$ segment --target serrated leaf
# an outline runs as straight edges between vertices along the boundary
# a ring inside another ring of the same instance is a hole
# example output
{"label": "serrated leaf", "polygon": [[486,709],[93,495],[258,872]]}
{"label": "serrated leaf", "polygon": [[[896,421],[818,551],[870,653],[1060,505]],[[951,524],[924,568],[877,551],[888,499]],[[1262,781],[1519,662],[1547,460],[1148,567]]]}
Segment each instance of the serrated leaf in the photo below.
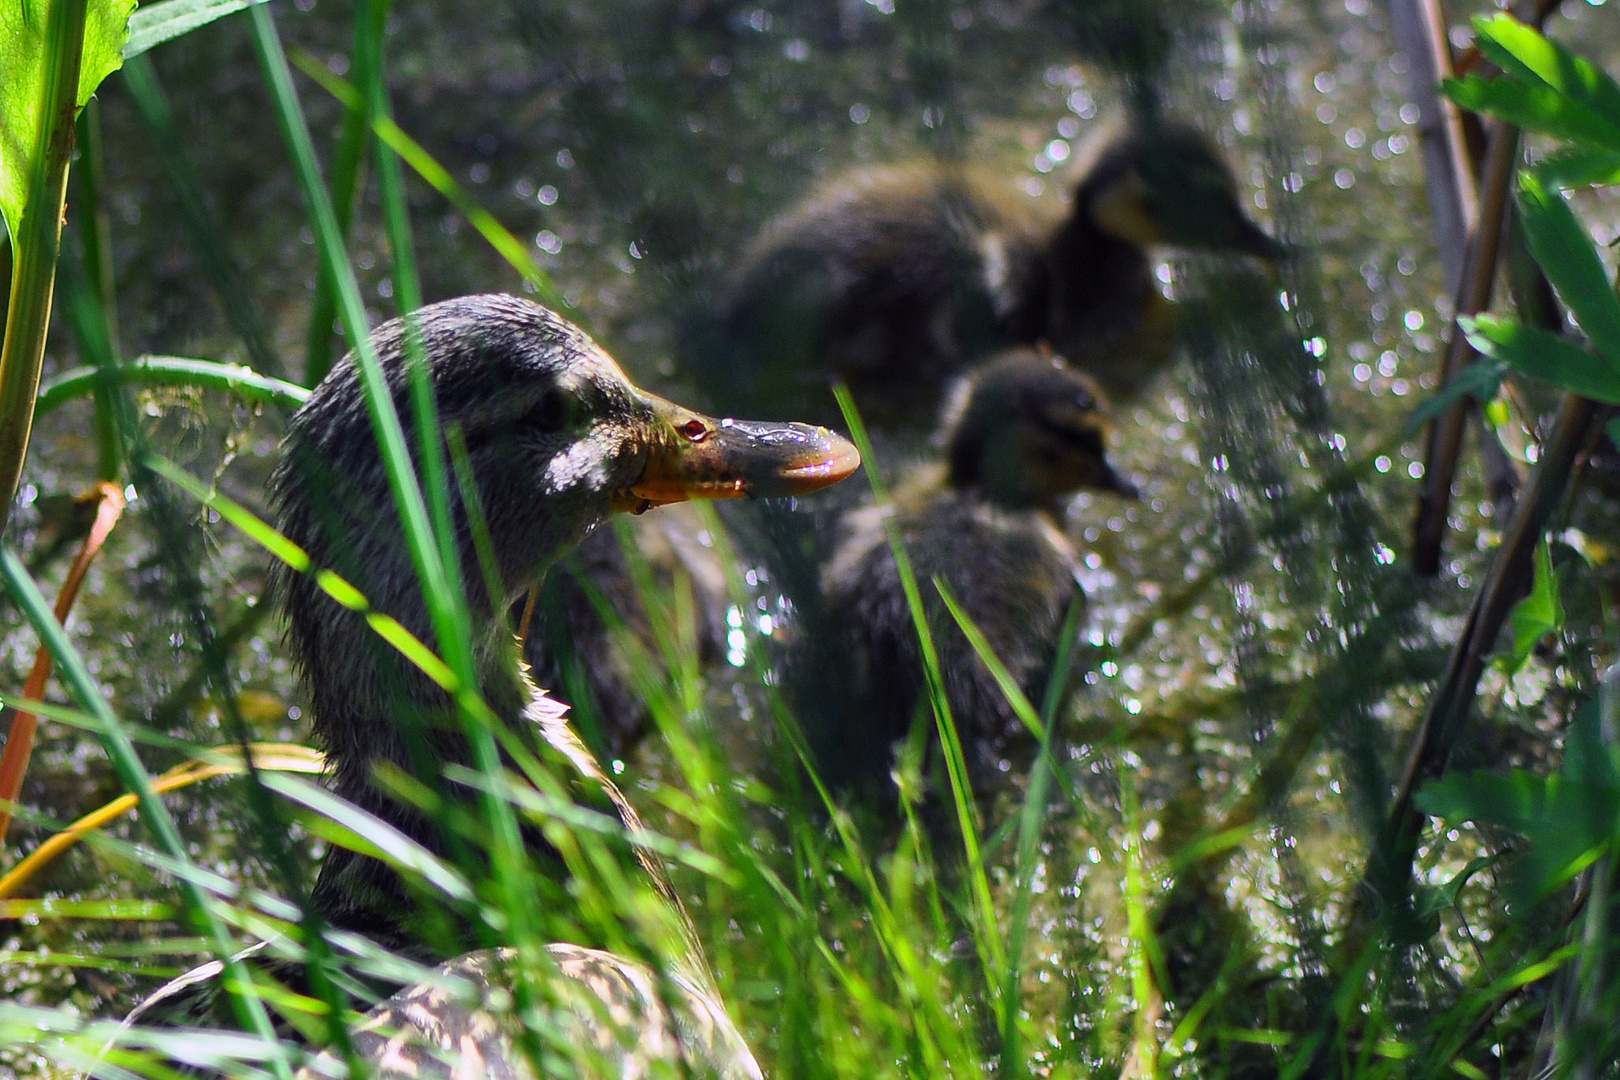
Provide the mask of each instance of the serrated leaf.
{"label": "serrated leaf", "polygon": [[1520,374],[1549,383],[1589,398],[1611,404],[1620,404],[1620,364],[1612,364],[1560,336],[1514,319],[1482,315],[1460,318],[1459,322],[1471,345],[1483,355],[1507,365]]}
{"label": "serrated leaf", "polygon": [[[1509,76],[1527,84],[1539,84],[1556,91],[1571,102],[1607,120],[1615,129],[1615,138],[1620,140],[1620,85],[1594,65],[1511,16],[1500,14],[1475,21],[1480,51]],[[1609,142],[1611,146],[1620,147],[1620,142]]]}
{"label": "serrated leaf", "polygon": [[1524,230],[1533,255],[1596,349],[1613,368],[1620,369],[1620,300],[1616,296],[1594,244],[1560,193],[1550,189],[1533,173],[1522,174],[1518,199]]}
{"label": "serrated leaf", "polygon": [[1515,674],[1523,665],[1539,641],[1548,634],[1556,632],[1563,626],[1564,614],[1559,595],[1557,577],[1553,569],[1549,544],[1544,540],[1536,547],[1533,581],[1530,593],[1516,604],[1510,615],[1510,624],[1515,639],[1508,667]]}
{"label": "serrated leaf", "polygon": [[[50,0],[6,0],[0,4],[0,211],[14,237],[28,196],[28,187],[40,136],[40,104],[45,92],[48,54],[47,31]],[[88,0],[76,103],[81,108],[107,76],[122,64],[121,52],[135,0]]]}
{"label": "serrated leaf", "polygon": [[1569,140],[1584,146],[1620,153],[1620,124],[1542,83],[1522,83],[1499,77],[1493,78],[1471,75],[1461,79],[1447,79],[1442,84],[1443,91],[1462,108],[1495,116],[1525,129]]}
{"label": "serrated leaf", "polygon": [[142,6],[129,20],[129,39],[123,49],[123,58],[127,60],[139,55],[162,43],[267,0],[167,0],[163,2]]}

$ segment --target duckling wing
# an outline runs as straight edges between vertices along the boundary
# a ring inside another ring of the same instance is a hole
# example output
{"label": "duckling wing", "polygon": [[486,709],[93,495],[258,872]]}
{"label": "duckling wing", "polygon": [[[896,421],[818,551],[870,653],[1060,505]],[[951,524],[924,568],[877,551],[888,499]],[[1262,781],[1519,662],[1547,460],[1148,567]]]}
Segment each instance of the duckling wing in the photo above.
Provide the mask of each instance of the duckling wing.
{"label": "duckling wing", "polygon": [[929,420],[946,380],[1004,340],[1007,321],[1023,309],[1035,270],[1032,212],[965,173],[928,162],[858,171],[833,180],[763,232],[728,280],[716,309],[722,340],[720,350],[738,379],[753,379],[768,395],[771,383],[787,380],[802,388],[821,387],[833,375],[849,383],[866,411],[904,411]]}
{"label": "duckling wing", "polygon": [[[1069,605],[1082,595],[1074,574],[1072,549],[1052,541],[1051,528],[1034,513],[998,511],[965,494],[944,493],[918,511],[903,516],[900,533],[918,583],[948,700],[960,733],[983,768],[994,767],[1007,746],[1026,741],[1024,728],[996,681],[946,607],[934,582],[944,583],[1026,695],[1038,702],[1044,693],[1059,630]],[[923,660],[916,630],[894,558],[887,545],[875,540],[869,526],[850,537],[832,563],[826,581],[828,620],[842,643],[854,703],[832,741],[848,749],[862,738],[886,744],[905,735],[924,692]]]}

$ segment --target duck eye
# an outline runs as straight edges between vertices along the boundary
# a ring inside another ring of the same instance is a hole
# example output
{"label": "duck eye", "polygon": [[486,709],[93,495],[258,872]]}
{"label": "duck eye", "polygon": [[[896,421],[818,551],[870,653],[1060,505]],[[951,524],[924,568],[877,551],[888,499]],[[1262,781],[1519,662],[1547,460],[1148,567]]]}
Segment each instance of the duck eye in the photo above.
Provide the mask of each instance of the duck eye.
{"label": "duck eye", "polygon": [[543,433],[555,433],[567,426],[572,412],[572,398],[560,388],[553,388],[546,391],[540,398],[531,412],[530,419],[533,426]]}
{"label": "duck eye", "polygon": [[709,433],[708,425],[702,421],[694,418],[681,425],[679,429],[682,435],[694,443],[703,441]]}

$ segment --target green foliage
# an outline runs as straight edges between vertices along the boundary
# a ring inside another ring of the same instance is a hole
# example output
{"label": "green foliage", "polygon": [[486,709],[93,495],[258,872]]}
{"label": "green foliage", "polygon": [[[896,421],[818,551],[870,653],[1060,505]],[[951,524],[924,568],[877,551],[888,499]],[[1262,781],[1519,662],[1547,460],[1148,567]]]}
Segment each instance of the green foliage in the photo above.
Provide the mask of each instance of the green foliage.
{"label": "green foliage", "polygon": [[1543,540],[1536,550],[1532,591],[1515,606],[1509,618],[1514,638],[1511,654],[1504,659],[1509,673],[1516,673],[1521,669],[1538,643],[1545,637],[1562,629],[1565,615],[1559,594],[1558,579],[1553,566],[1549,541]]}
{"label": "green foliage", "polygon": [[121,53],[125,61],[138,56],[163,43],[205,26],[219,19],[268,0],[165,0],[141,6],[129,19],[129,35]]}
{"label": "green foliage", "polygon": [[1587,350],[1545,331],[1510,318],[1483,316],[1460,321],[1474,347],[1519,372],[1602,402],[1620,404],[1620,301],[1592,240],[1567,203],[1561,190],[1578,184],[1612,182],[1620,175],[1620,83],[1587,61],[1506,14],[1475,20],[1481,50],[1503,73],[1491,78],[1475,75],[1445,83],[1445,90],[1456,103],[1566,143],[1549,160],[1521,175],[1518,202],[1520,217],[1532,254],[1591,342]]}
{"label": "green foliage", "polygon": [[1450,393],[1436,396],[1436,400],[1466,392],[1480,398],[1476,390],[1488,386],[1493,392],[1505,365],[1520,374],[1540,379],[1599,401],[1620,405],[1620,369],[1612,370],[1601,358],[1558,335],[1513,318],[1488,315],[1460,318],[1459,322],[1475,349],[1499,364],[1476,364],[1446,388]]}
{"label": "green foliage", "polygon": [[1526,907],[1545,899],[1599,859],[1620,854],[1620,777],[1614,751],[1603,743],[1596,701],[1580,709],[1569,736],[1561,771],[1545,777],[1517,769],[1505,774],[1482,771],[1449,775],[1424,787],[1417,800],[1423,810],[1457,824],[1470,821],[1501,827],[1524,837],[1529,847],[1514,860],[1509,897]]}
{"label": "green foliage", "polygon": [[1521,176],[1519,203],[1522,222],[1532,254],[1588,336],[1606,371],[1620,379],[1620,305],[1594,244],[1586,229],[1578,222],[1563,195],[1545,185],[1532,171]]}
{"label": "green foliage", "polygon": [[1524,127],[1563,138],[1578,145],[1593,142],[1620,153],[1620,84],[1595,66],[1506,13],[1476,19],[1475,25],[1482,54],[1501,68],[1510,86],[1523,90],[1529,97],[1544,89],[1557,96],[1548,111],[1560,129],[1539,128],[1532,123]]}
{"label": "green foliage", "polygon": [[[1431,397],[1413,410],[1408,423],[1408,430],[1414,432],[1420,427],[1445,413],[1460,397],[1467,396],[1481,402],[1488,402],[1496,396],[1508,366],[1503,359],[1476,343],[1476,347],[1489,359],[1472,363]],[[1472,320],[1464,320],[1464,327],[1471,332]]]}
{"label": "green foliage", "polygon": [[[51,0],[17,0],[0,6],[0,211],[14,239],[30,195],[31,178],[46,150],[46,138],[70,139],[71,124],[53,134],[41,125],[56,122],[44,119],[44,105],[56,61],[55,43],[46,40]],[[128,24],[136,0],[92,0],[87,7],[74,108],[82,107],[107,75],[120,68]]]}

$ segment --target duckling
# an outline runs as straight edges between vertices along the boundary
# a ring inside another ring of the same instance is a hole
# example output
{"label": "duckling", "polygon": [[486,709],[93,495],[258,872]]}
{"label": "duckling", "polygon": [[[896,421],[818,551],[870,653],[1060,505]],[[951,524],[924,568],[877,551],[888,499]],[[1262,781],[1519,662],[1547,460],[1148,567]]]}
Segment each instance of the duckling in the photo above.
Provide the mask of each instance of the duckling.
{"label": "duckling", "polygon": [[[546,698],[525,675],[503,611],[608,516],[687,500],[801,494],[835,483],[857,468],[860,457],[846,441],[819,427],[712,419],[635,388],[608,355],[571,323],[529,301],[509,296],[474,296],[434,304],[376,329],[371,340],[414,454],[406,362],[408,337],[426,358],[442,424],[461,431],[493,567],[484,575],[468,509],[458,498],[454,508],[480,695],[507,730],[559,776],[578,801],[618,818],[631,836],[642,828],[635,812],[568,725],[565,708]],[[309,693],[314,732],[326,753],[335,792],[431,850],[441,848],[441,830],[427,815],[386,794],[374,777],[384,763],[433,788],[439,768],[474,761],[448,693],[370,630],[366,616],[335,603],[311,576],[281,566],[273,574],[273,594],[288,616],[288,642]],[[290,421],[285,456],[270,484],[277,528],[321,567],[333,569],[366,596],[372,613],[389,615],[424,642],[435,640],[423,589],[410,558],[353,358],[334,368]],[[382,861],[336,846],[322,864],[311,900],[327,923],[421,958],[443,958],[443,944],[423,941],[404,881]],[[722,1075],[759,1076],[758,1067],[725,1016],[692,927],[656,859],[636,846],[634,866],[668,902],[690,945],[678,969],[726,1029],[731,1058],[704,1066]],[[504,1031],[477,1026],[448,1032],[449,1044],[508,1070],[520,1067]],[[523,837],[534,857],[563,874],[560,860],[537,831]],[[604,1000],[593,1007],[606,1015],[648,1019],[635,1001]],[[706,1046],[684,1041],[679,1024],[671,1061],[701,1060]],[[476,812],[475,793],[449,783],[441,795]],[[634,962],[602,953],[636,986],[646,969]],[[428,1024],[442,1034],[458,1021],[449,1012]]]}
{"label": "duckling", "polygon": [[1136,489],[1106,458],[1111,409],[1096,382],[1054,357],[1026,347],[1001,353],[960,385],[943,425],[944,462],[923,468],[897,489],[892,507],[864,506],[845,517],[840,543],[824,573],[821,618],[833,644],[821,661],[820,681],[848,688],[848,696],[826,709],[811,707],[806,723],[820,760],[837,783],[868,781],[888,770],[887,746],[906,735],[926,694],[919,641],[885,527],[891,516],[912,565],[938,655],[945,692],[977,780],[999,773],[1008,750],[1028,744],[1026,729],[952,617],[933,583],[936,576],[946,584],[1026,695],[1039,704],[1045,691],[1060,629],[1071,604],[1083,603],[1078,555],[1060,526],[1064,501],[1087,488],[1135,498]]}
{"label": "duckling", "polygon": [[618,635],[626,632],[647,655],[658,656],[661,645],[637,569],[645,569],[648,584],[660,590],[688,589],[692,607],[690,625],[673,627],[696,652],[697,663],[708,666],[722,656],[726,597],[724,572],[713,549],[698,541],[706,526],[684,506],[674,506],[656,515],[614,520],[612,529],[600,528],[563,559],[542,584],[523,650],[534,682],[571,706],[574,725],[594,752],[606,761],[625,758],[646,733],[651,713],[635,673],[636,658]]}
{"label": "duckling", "polygon": [[1139,115],[1132,122],[1094,138],[1066,212],[979,168],[931,161],[858,169],[823,184],[764,230],[730,274],[715,306],[710,341],[694,348],[728,373],[722,383],[754,398],[750,407],[828,410],[827,381],[847,381],[863,413],[876,427],[902,427],[928,422],[950,378],[1004,347],[1045,342],[1120,398],[1136,395],[1174,358],[1176,333],[1170,307],[1153,280],[1150,252],[1162,246],[1238,252],[1273,261],[1282,249],[1244,213],[1232,173],[1208,138],[1188,123]]}

